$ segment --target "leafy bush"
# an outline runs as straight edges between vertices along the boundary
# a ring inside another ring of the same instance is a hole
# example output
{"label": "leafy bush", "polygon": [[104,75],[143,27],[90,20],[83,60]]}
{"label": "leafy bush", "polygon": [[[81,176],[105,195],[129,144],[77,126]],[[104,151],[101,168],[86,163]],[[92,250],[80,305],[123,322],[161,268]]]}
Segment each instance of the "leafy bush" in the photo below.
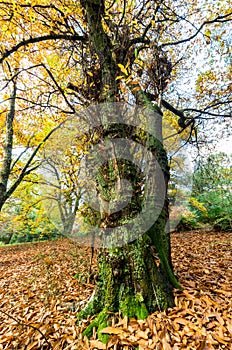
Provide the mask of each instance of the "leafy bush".
{"label": "leafy bush", "polygon": [[10,212],[10,209],[6,214],[5,212],[1,213],[0,222],[0,240],[3,244],[7,244],[20,243],[52,239],[60,237],[59,231],[57,227],[53,224],[44,212],[36,208],[32,208],[25,212],[18,206],[17,212]]}
{"label": "leafy bush", "polygon": [[18,243],[32,242],[39,241],[54,239],[60,237],[58,229],[55,228],[52,230],[48,228],[47,230],[45,229],[42,233],[34,231],[29,228],[27,231],[19,233],[17,232],[13,235],[10,241],[11,244]]}
{"label": "leafy bush", "polygon": [[215,220],[213,226],[214,229],[218,231],[225,231],[227,232],[232,231],[232,223],[231,216],[225,216]]}
{"label": "leafy bush", "polygon": [[198,222],[198,220],[197,215],[190,211],[186,211],[186,213],[181,215],[181,218],[179,222],[176,227],[175,231],[179,232],[188,231],[196,229],[201,228],[201,226]]}
{"label": "leafy bush", "polygon": [[227,156],[226,154],[221,153],[210,157],[205,160],[203,159],[199,165],[198,169],[195,173],[194,178],[193,194],[190,200],[190,210],[196,214],[198,221],[207,224],[209,224],[214,228],[218,230],[229,231],[232,229],[232,223],[230,218],[232,217],[232,206],[231,183],[232,179],[231,174],[231,164],[232,160],[231,156]]}

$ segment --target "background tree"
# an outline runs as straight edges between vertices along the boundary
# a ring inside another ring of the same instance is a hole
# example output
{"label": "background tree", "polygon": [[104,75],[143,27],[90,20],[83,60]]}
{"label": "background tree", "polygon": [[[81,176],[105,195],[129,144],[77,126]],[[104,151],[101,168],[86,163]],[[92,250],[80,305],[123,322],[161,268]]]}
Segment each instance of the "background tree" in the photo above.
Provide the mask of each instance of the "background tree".
{"label": "background tree", "polygon": [[[6,90],[8,90],[8,84],[13,86],[13,91],[11,95],[5,95],[3,101],[3,108],[1,112],[1,122],[2,126],[1,135],[1,147],[0,156],[1,160],[0,173],[0,211],[5,203],[10,197],[22,182],[29,174],[37,169],[41,163],[38,154],[44,144],[50,136],[57,128],[51,119],[45,123],[41,123],[37,116],[32,122],[28,123],[28,113],[25,117],[25,110],[27,110],[27,105],[18,105],[18,111],[16,108],[16,100],[19,99],[16,78],[8,79],[7,77],[7,86]],[[6,102],[10,105],[8,109]],[[33,117],[34,113],[29,116]],[[34,128],[36,124],[37,129]]]}
{"label": "background tree", "polygon": [[[112,139],[118,135],[129,139],[133,137],[145,144],[159,161],[167,185],[169,177],[169,170],[167,156],[162,144],[162,109],[168,111],[164,117],[177,122],[177,133],[188,132],[187,141],[192,143],[197,138],[200,143],[208,136],[205,129],[201,132],[200,126],[205,124],[206,120],[224,120],[226,125],[231,116],[231,83],[230,79],[231,65],[229,60],[228,39],[228,30],[232,17],[232,13],[228,1],[224,0],[215,5],[200,1],[146,1],[138,2],[90,0],[71,1],[67,4],[56,1],[52,4],[45,0],[41,2],[0,2],[1,28],[1,55],[0,62],[4,70],[8,61],[17,76],[22,79],[21,102],[26,100],[31,110],[42,109],[41,120],[45,121],[42,113],[53,113],[55,122],[66,115],[78,112],[80,106],[113,102],[135,103],[154,112],[154,122],[156,133],[156,139],[148,134],[120,126],[108,130],[106,125],[96,131],[96,140]],[[98,281],[94,297],[81,316],[100,314],[87,331],[87,334],[95,324],[100,329],[105,325],[109,312],[121,311],[123,315],[131,317],[144,317],[158,308],[162,309],[173,305],[172,287],[178,286],[171,267],[169,233],[164,230],[168,216],[168,201],[166,196],[164,206],[158,219],[151,229],[134,242],[120,248],[99,250],[99,262]],[[107,163],[100,175],[100,185],[104,184],[102,180],[105,176],[113,174],[115,180],[123,176],[125,167],[117,162],[117,170]],[[117,225],[121,218],[117,217],[106,218],[101,212],[103,226]],[[128,166],[130,180],[141,180],[141,176]],[[141,186],[135,192],[135,199],[139,205],[139,194],[144,193]],[[212,65],[215,71],[213,76],[206,72],[212,70]],[[154,261],[154,250],[157,254],[159,261]],[[98,190],[104,195],[103,185]]]}
{"label": "background tree", "polygon": [[39,189],[35,184],[37,181],[37,176],[33,175],[27,176],[27,181],[25,181],[21,184],[19,189],[16,189],[10,198],[6,203],[4,209],[1,214],[1,222],[0,220],[1,230],[0,239],[4,244],[14,243],[34,241],[50,239],[59,237],[58,229],[50,219],[49,220],[48,212],[43,205],[42,199],[39,193]]}
{"label": "background tree", "polygon": [[[219,153],[208,157],[201,159],[194,174],[193,192],[192,197],[196,199],[197,203],[192,200],[192,208],[197,215],[199,221],[210,224],[217,229],[219,229],[230,231],[232,226],[231,217],[231,203],[232,199],[231,192],[231,154],[230,156],[224,153]],[[202,211],[201,202],[203,206],[203,210]]]}
{"label": "background tree", "polygon": [[[39,186],[44,205],[48,211],[49,215],[65,235],[69,236],[71,235],[77,212],[80,211],[81,205],[80,201],[83,194],[83,179],[80,179],[80,161],[84,158],[85,152],[86,135],[78,135],[78,130],[73,130],[66,133],[59,130],[59,138],[51,136],[46,146],[42,153],[43,163],[40,168],[40,175],[38,179]],[[73,139],[72,147],[68,147],[70,139]],[[60,147],[61,139],[64,146]]]}

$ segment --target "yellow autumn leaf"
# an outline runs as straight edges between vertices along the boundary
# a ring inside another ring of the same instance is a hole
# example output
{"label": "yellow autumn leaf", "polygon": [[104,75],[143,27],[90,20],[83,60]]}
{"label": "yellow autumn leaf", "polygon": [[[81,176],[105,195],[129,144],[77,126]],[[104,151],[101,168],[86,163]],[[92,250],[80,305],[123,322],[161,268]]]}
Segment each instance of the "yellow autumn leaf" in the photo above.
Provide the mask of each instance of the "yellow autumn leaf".
{"label": "yellow autumn leaf", "polygon": [[136,81],[131,81],[130,84],[134,85],[138,85],[139,83],[139,82],[135,80]]}
{"label": "yellow autumn leaf", "polygon": [[134,91],[140,91],[141,89],[141,87],[139,86],[135,87],[131,90]]}
{"label": "yellow autumn leaf", "polygon": [[125,67],[127,69],[129,67],[130,63],[130,59],[129,58]]}
{"label": "yellow autumn leaf", "polygon": [[52,260],[48,257],[46,257],[45,256],[44,261],[47,265],[52,265],[53,264]]}
{"label": "yellow autumn leaf", "polygon": [[121,76],[117,76],[115,80],[119,80],[123,78],[125,76],[119,75]]}
{"label": "yellow autumn leaf", "polygon": [[128,71],[127,70],[122,64],[118,64],[118,66],[122,72],[126,75],[128,75]]}

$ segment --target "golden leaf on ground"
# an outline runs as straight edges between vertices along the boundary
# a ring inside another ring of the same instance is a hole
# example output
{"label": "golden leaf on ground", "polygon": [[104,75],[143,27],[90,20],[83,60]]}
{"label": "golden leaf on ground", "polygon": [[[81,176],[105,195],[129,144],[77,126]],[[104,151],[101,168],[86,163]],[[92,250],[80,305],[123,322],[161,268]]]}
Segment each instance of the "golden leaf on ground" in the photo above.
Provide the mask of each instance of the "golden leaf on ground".
{"label": "golden leaf on ground", "polygon": [[[111,350],[126,349],[131,350],[138,346],[140,350],[180,350],[184,349],[203,350],[211,350],[230,349],[232,336],[232,321],[231,317],[232,301],[230,295],[231,287],[231,272],[229,268],[231,261],[231,253],[226,242],[231,242],[230,234],[217,233],[213,232],[205,234],[200,231],[181,234],[175,234],[171,236],[173,248],[173,265],[185,290],[181,291],[175,290],[176,307],[163,312],[156,312],[143,321],[123,319],[117,316],[111,327],[107,327],[102,330],[102,334],[109,334],[110,338],[107,345],[94,338],[90,339],[80,333],[88,326],[90,319],[83,321],[77,326],[75,305],[82,302],[84,306],[94,290],[94,285],[85,281],[81,284],[73,277],[75,272],[82,276],[87,275],[88,262],[91,256],[91,248],[78,247],[78,267],[74,272],[77,256],[69,254],[74,248],[74,243],[66,239],[36,244],[0,247],[0,289],[2,294],[0,302],[0,310],[8,313],[9,317],[0,313],[0,350],[18,348],[23,344],[29,349],[34,350],[46,348],[47,344],[43,334],[51,345],[53,350],[82,350],[107,349]],[[96,255],[94,259],[93,272],[97,270]],[[212,245],[212,241],[226,243]],[[203,269],[207,269],[211,272],[205,275]],[[210,267],[213,260],[213,269]],[[10,319],[10,315],[16,319]]]}
{"label": "golden leaf on ground", "polygon": [[48,257],[45,257],[44,260],[45,263],[49,265],[52,265],[53,264],[52,260]]}
{"label": "golden leaf on ground", "polygon": [[120,334],[124,333],[123,329],[119,328],[109,327],[111,326],[107,327],[101,330],[101,333],[104,334]]}
{"label": "golden leaf on ground", "polygon": [[138,330],[136,333],[136,337],[145,339],[146,341],[148,338],[147,332],[142,331]]}
{"label": "golden leaf on ground", "polygon": [[90,340],[90,343],[91,347],[95,348],[96,349],[103,350],[107,349],[107,346],[98,340]]}
{"label": "golden leaf on ground", "polygon": [[31,343],[25,348],[28,350],[37,349],[38,342],[36,341],[35,341]]}

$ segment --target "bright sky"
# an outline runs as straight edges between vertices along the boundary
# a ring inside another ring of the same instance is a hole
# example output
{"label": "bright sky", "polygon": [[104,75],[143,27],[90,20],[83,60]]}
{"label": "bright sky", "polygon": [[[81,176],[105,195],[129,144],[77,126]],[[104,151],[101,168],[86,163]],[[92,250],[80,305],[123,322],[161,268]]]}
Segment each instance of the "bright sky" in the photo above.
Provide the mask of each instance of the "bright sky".
{"label": "bright sky", "polygon": [[216,147],[219,152],[224,152],[228,154],[232,154],[232,136],[226,140],[221,140],[219,141],[217,146]]}

